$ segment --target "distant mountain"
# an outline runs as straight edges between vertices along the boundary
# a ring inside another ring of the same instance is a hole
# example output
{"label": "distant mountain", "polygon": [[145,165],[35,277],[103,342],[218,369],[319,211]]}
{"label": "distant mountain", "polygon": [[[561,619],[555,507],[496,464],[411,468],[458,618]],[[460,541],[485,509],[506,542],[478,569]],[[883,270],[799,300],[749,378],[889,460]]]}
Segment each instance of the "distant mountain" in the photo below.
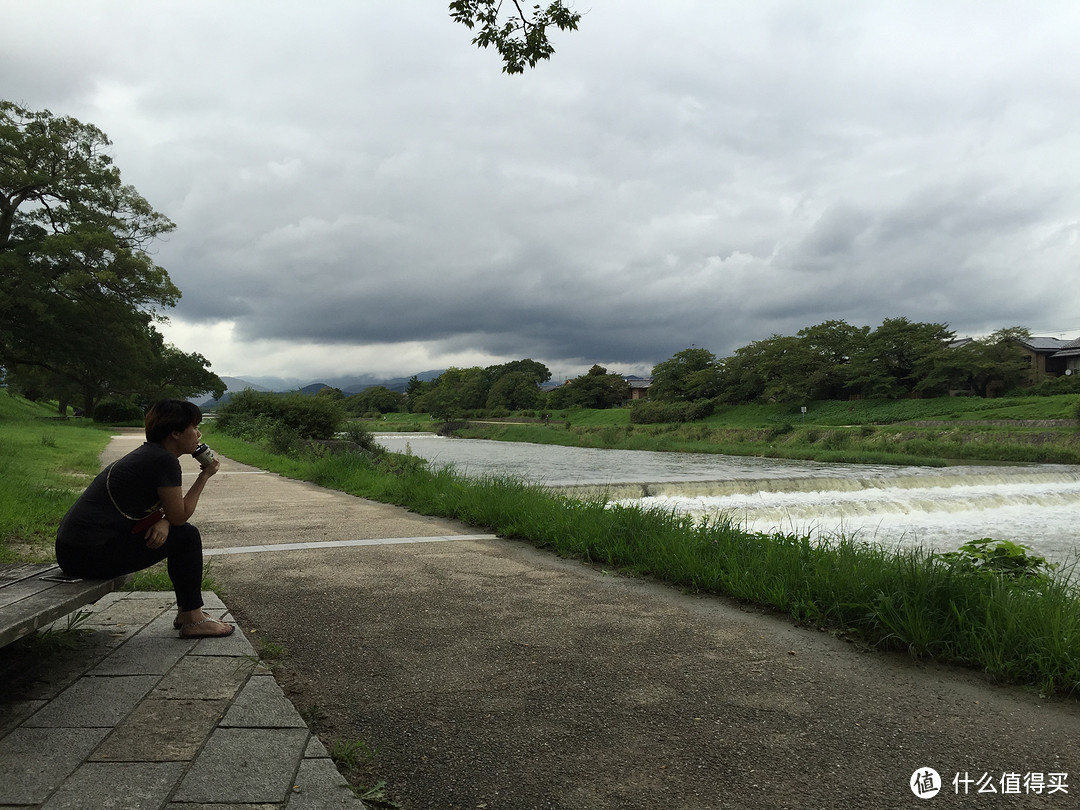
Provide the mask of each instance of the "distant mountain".
{"label": "distant mountain", "polygon": [[249,388],[256,391],[265,392],[270,391],[274,389],[261,385],[254,381],[233,377],[222,377],[221,379],[226,385],[227,391],[238,392]]}
{"label": "distant mountain", "polygon": [[192,399],[202,408],[211,408],[227,401],[234,394],[250,388],[255,391],[280,393],[297,392],[312,396],[325,387],[338,388],[347,395],[358,393],[370,387],[383,386],[389,390],[404,393],[412,376],[416,376],[420,381],[431,381],[441,376],[444,370],[429,370],[411,376],[385,379],[372,375],[356,375],[327,378],[319,381],[307,382],[301,380],[275,377],[221,377],[228,390],[220,400],[215,400],[209,393]]}
{"label": "distant mountain", "polygon": [[237,386],[229,385],[229,390],[240,391],[247,387],[257,391],[271,391],[276,392],[293,391],[313,381],[309,379],[275,377],[277,376],[245,376],[241,378],[221,378],[227,382],[231,380],[236,382]]}
{"label": "distant mountain", "polygon": [[358,393],[364,389],[376,386],[382,386],[392,391],[403,393],[407,390],[410,379],[414,376],[423,383],[436,379],[442,375],[445,370],[429,370],[406,377],[400,377],[388,379],[377,379],[357,384],[355,383],[346,387],[338,386],[347,394]]}

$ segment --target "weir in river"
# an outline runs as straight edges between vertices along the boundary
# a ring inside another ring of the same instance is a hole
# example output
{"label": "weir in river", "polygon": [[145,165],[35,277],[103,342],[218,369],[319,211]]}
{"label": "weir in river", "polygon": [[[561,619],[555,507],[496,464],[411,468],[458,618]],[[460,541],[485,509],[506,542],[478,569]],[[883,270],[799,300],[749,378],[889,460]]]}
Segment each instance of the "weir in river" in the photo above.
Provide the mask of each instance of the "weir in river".
{"label": "weir in river", "polygon": [[953,550],[971,539],[1009,540],[1030,546],[1034,552],[1057,562],[1075,561],[1080,553],[1080,468],[1064,465],[959,466],[942,468],[823,463],[722,455],[597,449],[445,438],[429,434],[379,434],[376,440],[394,452],[410,452],[439,465],[451,465],[463,475],[508,474],[521,477],[582,498],[601,494],[619,503],[633,503],[695,515],[725,515],[751,531],[805,533],[821,537],[845,536],[885,545],[918,544],[938,551]]}

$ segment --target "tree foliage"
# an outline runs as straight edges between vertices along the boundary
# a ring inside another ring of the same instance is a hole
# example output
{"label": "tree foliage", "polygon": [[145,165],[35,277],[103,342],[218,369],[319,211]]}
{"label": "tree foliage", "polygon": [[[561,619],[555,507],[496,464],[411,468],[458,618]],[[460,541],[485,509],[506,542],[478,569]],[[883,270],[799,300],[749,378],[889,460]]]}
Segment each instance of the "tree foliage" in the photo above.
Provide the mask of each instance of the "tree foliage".
{"label": "tree foliage", "polygon": [[714,354],[704,349],[692,347],[678,352],[671,358],[656,365],[653,369],[653,381],[650,390],[650,398],[660,401],[674,402],[707,399],[717,396],[720,391],[721,369]]}
{"label": "tree foliage", "polygon": [[1001,329],[984,339],[971,341],[957,349],[954,376],[954,388],[968,388],[980,396],[985,397],[1021,386],[1027,379],[1029,371],[1028,360],[1021,348],[1019,341],[1030,339],[1031,335],[1028,329],[1019,326]]}
{"label": "tree foliage", "polygon": [[607,369],[594,364],[586,374],[571,380],[565,385],[552,391],[549,396],[549,406],[554,408],[577,407],[597,409],[603,409],[621,406],[631,397],[628,382],[618,374],[608,373]]}
{"label": "tree foliage", "polygon": [[503,375],[491,386],[486,405],[488,410],[512,411],[529,410],[541,407],[542,401],[542,396],[535,377],[525,372],[514,371]]}
{"label": "tree foliage", "polygon": [[355,415],[363,415],[373,413],[385,414],[399,411],[403,409],[406,399],[405,394],[389,390],[384,386],[372,386],[346,398],[345,405],[348,412]]}
{"label": "tree foliage", "polygon": [[426,412],[446,421],[489,410],[505,411],[532,409],[540,406],[542,396],[538,385],[550,379],[552,372],[543,364],[528,358],[488,367],[449,368],[432,382],[423,382],[414,377],[409,380],[407,391],[408,407],[411,412]]}
{"label": "tree foliage", "polygon": [[494,47],[503,59],[503,72],[510,74],[523,73],[526,66],[533,68],[539,61],[549,59],[555,49],[549,40],[548,29],[554,26],[560,30],[577,30],[581,15],[564,6],[561,0],[555,0],[544,7],[538,4],[528,11],[518,0],[511,0],[505,13],[503,0],[455,0],[448,5],[452,19],[477,32],[471,42],[481,48]]}
{"label": "tree foliage", "polygon": [[262,440],[283,432],[302,440],[332,438],[345,416],[343,403],[333,397],[307,396],[297,393],[283,395],[259,392],[247,389],[232,396],[218,411],[218,425],[229,434],[245,439]]}
{"label": "tree foliage", "polygon": [[[719,361],[707,350],[690,348],[655,366],[650,400],[662,403],[695,402],[708,398],[727,403],[800,402],[858,397],[871,398],[930,397],[965,390],[985,397],[1023,384],[1027,374],[1027,361],[1017,342],[1031,336],[1022,327],[1005,328],[982,340],[958,342],[946,324],[913,322],[904,317],[886,319],[875,329],[834,320],[804,328],[794,336],[774,335],[736,349],[732,355]],[[663,409],[638,408],[639,422],[661,418]]]}
{"label": "tree foliage", "polygon": [[851,360],[847,386],[851,392],[870,398],[897,398],[911,394],[935,396],[948,391],[951,342],[955,336],[945,324],[912,322],[905,317],[887,318],[868,337],[865,349]]}
{"label": "tree foliage", "polygon": [[[152,241],[175,228],[170,219],[155,211],[133,187],[124,185],[107,149],[112,144],[98,127],[47,111],[31,111],[8,101],[0,101],[0,365],[14,376],[46,381],[51,393],[62,401],[77,391],[87,412],[105,395],[138,396],[153,388],[181,396],[225,389],[201,355],[186,355],[166,345],[155,327],[162,309],[175,305],[181,293],[147,251]],[[165,380],[151,379],[164,373]]]}

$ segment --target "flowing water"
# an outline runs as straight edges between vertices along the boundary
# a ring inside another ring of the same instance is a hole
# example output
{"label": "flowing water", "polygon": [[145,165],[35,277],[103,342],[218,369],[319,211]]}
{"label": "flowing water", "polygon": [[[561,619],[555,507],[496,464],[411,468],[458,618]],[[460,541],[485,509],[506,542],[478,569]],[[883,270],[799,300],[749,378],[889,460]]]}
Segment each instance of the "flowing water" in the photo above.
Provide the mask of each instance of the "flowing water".
{"label": "flowing water", "polygon": [[394,452],[410,452],[439,466],[451,465],[464,475],[509,474],[581,495],[603,492],[614,500],[699,515],[724,514],[735,518],[751,531],[807,532],[823,536],[842,534],[887,545],[918,544],[938,550],[953,550],[965,542],[987,537],[1023,543],[1050,560],[1069,561],[1080,557],[1080,468],[1067,465],[956,466],[944,468],[822,463],[720,455],[595,449],[445,438],[429,434],[378,434],[377,441]]}

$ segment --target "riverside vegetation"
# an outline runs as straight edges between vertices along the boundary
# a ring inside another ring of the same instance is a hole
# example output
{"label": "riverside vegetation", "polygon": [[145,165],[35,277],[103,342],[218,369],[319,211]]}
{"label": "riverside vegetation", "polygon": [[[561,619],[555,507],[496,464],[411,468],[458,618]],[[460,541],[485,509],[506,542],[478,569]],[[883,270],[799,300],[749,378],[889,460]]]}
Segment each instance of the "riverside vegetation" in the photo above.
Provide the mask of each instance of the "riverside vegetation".
{"label": "riverside vegetation", "polygon": [[[695,403],[636,403],[630,408],[599,410],[581,409],[541,412],[508,418],[487,418],[453,423],[451,432],[458,437],[600,448],[750,455],[828,462],[914,464],[939,467],[957,461],[1080,463],[1080,435],[1077,425],[1080,396],[1074,395],[988,399],[963,397],[930,399],[808,403],[806,414],[791,404],[722,406],[704,418],[688,421],[679,416]],[[364,424],[381,431],[434,430],[431,418],[425,414],[394,413]],[[656,413],[673,417],[653,422]]]}
{"label": "riverside vegetation", "polygon": [[[1075,696],[1080,692],[1080,599],[1071,565],[1057,570],[1006,539],[970,544],[951,554],[934,554],[922,549],[888,549],[842,537],[821,541],[797,534],[753,534],[724,519],[702,520],[654,509],[612,505],[599,498],[578,501],[517,479],[501,477],[470,479],[449,470],[432,470],[419,459],[377,451],[331,453],[323,445],[284,441],[281,425],[271,432],[274,447],[235,422],[232,428],[246,440],[208,426],[213,446],[226,456],[289,476],[429,514],[449,517],[628,575],[653,577],[692,591],[723,595],[789,614],[797,621],[827,629],[864,644],[973,668],[996,680],[1033,685],[1043,694]],[[21,458],[34,454],[33,437],[48,431],[60,452],[53,462],[73,470],[82,428],[66,424],[42,424],[29,417],[8,419],[9,405],[0,424],[0,439],[7,448],[9,433],[22,433]],[[46,542],[66,504],[61,496],[51,517],[42,514],[24,531],[16,551]],[[6,514],[0,524],[5,539],[12,537]],[[370,446],[362,426],[349,431]],[[82,453],[83,474],[95,471]],[[103,447],[108,435],[98,432],[97,447]],[[78,494],[75,486],[67,491],[68,503]],[[35,487],[33,474],[21,485]],[[9,540],[3,554],[13,554]]]}

